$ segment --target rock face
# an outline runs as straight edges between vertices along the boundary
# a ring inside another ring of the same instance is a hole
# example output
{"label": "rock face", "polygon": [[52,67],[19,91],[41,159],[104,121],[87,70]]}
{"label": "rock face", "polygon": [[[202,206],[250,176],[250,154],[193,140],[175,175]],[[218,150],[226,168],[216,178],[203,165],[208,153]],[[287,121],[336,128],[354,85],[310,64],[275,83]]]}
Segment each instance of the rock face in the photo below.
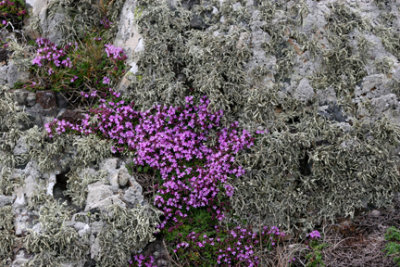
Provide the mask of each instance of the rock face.
{"label": "rock face", "polygon": [[[68,22],[80,21],[89,6],[96,3],[117,2],[124,5],[116,23],[117,32],[111,43],[126,50],[128,71],[116,89],[127,94],[132,94],[140,105],[147,108],[155,103],[180,105],[188,94],[209,96],[214,110],[225,109],[227,123],[236,120],[246,129],[276,129],[238,162],[253,169],[234,183],[236,191],[231,202],[238,217],[262,221],[267,224],[279,223],[291,227],[285,219],[292,218],[291,223],[307,221],[307,228],[317,223],[321,210],[334,213],[333,203],[345,203],[337,209],[337,214],[352,215],[355,209],[368,207],[367,200],[372,198],[388,202],[380,197],[390,195],[380,185],[387,184],[396,188],[400,147],[392,148],[397,144],[400,122],[400,55],[399,51],[400,5],[398,1],[338,1],[334,0],[306,1],[210,1],[188,0],[145,1],[149,6],[140,6],[136,0],[112,1],[27,0],[30,16],[22,33],[34,39],[42,35],[58,45],[66,36],[59,26]],[[66,260],[55,257],[47,266],[125,266],[117,262],[131,253],[124,246],[128,241],[136,247],[130,250],[140,250],[150,241],[160,214],[144,199],[142,187],[129,172],[121,158],[99,156],[105,149],[97,138],[85,144],[85,137],[71,136],[48,140],[42,126],[56,117],[72,122],[82,120],[83,112],[71,108],[59,93],[48,91],[31,92],[23,89],[12,89],[15,84],[29,80],[29,73],[18,67],[15,50],[0,48],[0,208],[11,208],[14,237],[30,237],[33,241],[44,240],[55,232],[70,242],[65,248],[54,239],[50,247],[61,251],[80,250],[83,260],[70,257]],[[48,259],[42,252],[49,248],[32,245],[15,252],[13,261],[5,263],[0,259],[0,266],[21,266],[25,263],[38,266],[33,258]],[[346,191],[351,180],[355,184],[363,179],[370,183],[358,191],[375,192],[375,196],[355,195],[354,191]],[[70,17],[64,7],[72,3],[79,6]],[[1,30],[0,37],[3,41],[14,34]],[[326,183],[322,195],[318,183]],[[342,194],[344,201],[333,201]],[[140,235],[144,242],[133,242]],[[64,221],[50,227],[63,216]],[[167,265],[161,258],[156,264]],[[101,147],[97,150],[89,150],[96,145]],[[302,211],[294,215],[291,210]],[[293,196],[292,187],[297,190]],[[140,220],[138,225],[130,224]]]}

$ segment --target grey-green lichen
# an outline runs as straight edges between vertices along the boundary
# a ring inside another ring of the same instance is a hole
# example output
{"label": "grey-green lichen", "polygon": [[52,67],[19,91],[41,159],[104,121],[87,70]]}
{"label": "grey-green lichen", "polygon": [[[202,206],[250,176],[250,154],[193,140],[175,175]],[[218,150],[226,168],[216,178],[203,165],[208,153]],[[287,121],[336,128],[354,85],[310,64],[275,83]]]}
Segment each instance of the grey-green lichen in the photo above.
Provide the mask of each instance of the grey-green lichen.
{"label": "grey-green lichen", "polygon": [[97,263],[97,266],[125,266],[133,253],[140,251],[150,242],[155,240],[153,233],[157,232],[157,225],[160,223],[159,218],[162,213],[156,209],[148,205],[142,206],[139,205],[131,209],[124,208],[117,205],[109,206],[109,211],[101,214],[101,219],[105,224],[98,235],[101,252],[96,259]]}
{"label": "grey-green lichen", "polygon": [[0,241],[1,239],[0,248],[0,263],[3,267],[9,265],[12,258],[12,252],[13,246],[15,242],[14,228],[13,219],[14,219],[12,211],[12,206],[8,205],[0,208]]}
{"label": "grey-green lichen", "polygon": [[57,24],[53,30],[61,31],[63,37],[59,44],[65,44],[72,41],[79,41],[89,32],[91,32],[97,28],[103,27],[100,21],[106,19],[111,22],[109,30],[105,33],[106,35],[102,37],[110,40],[116,35],[119,15],[121,11],[124,1],[122,0],[106,0],[102,1],[94,0],[53,0],[49,2],[47,14],[49,19],[53,18],[58,13],[65,15],[63,21]]}
{"label": "grey-green lichen", "polygon": [[58,266],[64,262],[70,262],[79,261],[85,258],[89,252],[89,245],[88,236],[80,236],[72,226],[66,225],[66,222],[72,217],[72,211],[65,205],[52,200],[48,200],[40,207],[38,215],[39,217],[38,222],[40,223],[41,229],[39,233],[32,230],[30,230],[28,235],[24,239],[24,248],[30,253],[34,253],[34,258],[28,262],[27,266]]}
{"label": "grey-green lichen", "polygon": [[[382,207],[390,205],[392,196],[399,187],[399,155],[395,153],[399,145],[399,126],[382,117],[378,119],[371,109],[367,109],[368,103],[354,103],[355,91],[367,75],[378,73],[390,74],[392,66],[389,59],[382,58],[372,74],[366,67],[373,48],[367,36],[377,31],[375,25],[344,2],[330,3],[322,16],[326,23],[325,27],[313,28],[309,33],[302,32],[304,20],[311,11],[306,0],[291,5],[285,1],[255,1],[254,7],[247,5],[245,1],[193,1],[188,9],[188,1],[178,1],[172,6],[170,1],[142,0],[138,2],[142,12],[138,22],[146,46],[138,61],[139,70],[138,75],[129,92],[139,107],[147,108],[156,103],[182,105],[185,95],[207,95],[211,102],[211,110],[224,109],[226,113],[224,124],[237,119],[243,127],[250,129],[260,128],[269,129],[269,134],[258,139],[256,145],[250,150],[240,154],[237,163],[246,167],[247,173],[239,179],[231,180],[236,189],[232,202],[234,215],[240,218],[247,218],[248,223],[278,224],[290,229],[309,229],[325,220],[333,220],[338,216],[354,215],[356,210],[370,206]],[[254,36],[249,37],[254,29],[267,36],[261,46],[267,58],[275,60],[275,66],[260,65],[248,71],[248,63],[255,57],[260,56],[260,51],[252,50]],[[299,101],[286,89],[306,77],[313,88],[315,95],[305,102]],[[382,33],[384,46],[397,58],[395,32]],[[329,117],[318,110],[321,101],[331,105],[333,112],[342,112],[345,117]],[[331,88],[334,92],[334,102],[315,97]],[[309,60],[315,61],[315,68],[302,74],[296,72]],[[192,25],[195,16],[203,19],[204,25]],[[359,106],[365,106],[367,114],[359,114]],[[216,7],[218,12],[206,12],[210,5]],[[272,81],[272,87],[262,81],[266,76]],[[257,10],[261,22],[257,21],[253,8]]]}

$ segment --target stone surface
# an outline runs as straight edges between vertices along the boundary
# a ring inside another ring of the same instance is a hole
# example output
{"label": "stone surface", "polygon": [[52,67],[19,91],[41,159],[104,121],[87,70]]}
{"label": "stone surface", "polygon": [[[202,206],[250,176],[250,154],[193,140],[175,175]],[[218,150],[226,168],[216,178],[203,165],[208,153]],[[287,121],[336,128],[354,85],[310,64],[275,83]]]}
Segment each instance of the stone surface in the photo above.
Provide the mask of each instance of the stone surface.
{"label": "stone surface", "polygon": [[[135,57],[135,53],[140,51],[141,47],[143,44],[143,39],[139,33],[138,27],[135,21],[135,17],[136,1],[134,0],[127,0],[124,4],[120,17],[120,20],[118,26],[118,32],[115,39],[114,44],[115,46],[122,47],[125,49],[127,57],[127,63],[129,64],[133,61]],[[136,49],[139,47],[139,50]]]}
{"label": "stone surface", "polygon": [[5,206],[6,205],[12,204],[13,200],[14,197],[12,196],[8,196],[0,195],[0,208]]}
{"label": "stone surface", "polygon": [[75,110],[66,109],[66,110],[62,112],[60,116],[58,116],[58,119],[67,121],[75,124],[76,123],[77,123],[85,117],[79,112]]}
{"label": "stone surface", "polygon": [[309,82],[307,78],[303,78],[299,83],[298,87],[295,89],[294,93],[294,97],[302,101],[307,101],[312,99],[314,95],[314,91]]}
{"label": "stone surface", "polygon": [[126,190],[124,194],[123,199],[124,200],[130,204],[135,206],[136,205],[143,205],[144,201],[144,198],[142,192],[142,187],[136,182]]}
{"label": "stone surface", "polygon": [[9,62],[8,68],[7,71],[7,77],[8,85],[11,87],[13,87],[16,82],[21,82],[26,81],[29,77],[29,73],[25,71],[22,71],[17,65],[12,62]]}
{"label": "stone surface", "polygon": [[88,211],[95,208],[104,208],[107,206],[112,204],[112,202],[110,198],[113,194],[112,189],[111,191],[111,186],[105,185],[104,183],[100,182],[95,182],[97,183],[89,184],[88,187],[88,192],[86,204],[85,211]]}
{"label": "stone surface", "polygon": [[57,106],[55,94],[53,91],[38,91],[36,94],[36,102],[39,103],[42,108],[45,109],[55,108]]}

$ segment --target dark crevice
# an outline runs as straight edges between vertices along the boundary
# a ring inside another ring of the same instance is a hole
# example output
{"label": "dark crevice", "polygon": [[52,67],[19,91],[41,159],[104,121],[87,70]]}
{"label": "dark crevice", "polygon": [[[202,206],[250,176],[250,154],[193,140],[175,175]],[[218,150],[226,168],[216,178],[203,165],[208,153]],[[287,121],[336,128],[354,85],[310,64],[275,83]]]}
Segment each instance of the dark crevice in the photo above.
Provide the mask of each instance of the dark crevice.
{"label": "dark crevice", "polygon": [[54,199],[59,200],[62,202],[67,201],[69,205],[70,204],[72,203],[72,199],[68,196],[63,193],[67,190],[67,186],[68,178],[66,175],[70,170],[69,167],[66,171],[59,173],[61,174],[56,175],[56,183],[53,188],[53,195]]}

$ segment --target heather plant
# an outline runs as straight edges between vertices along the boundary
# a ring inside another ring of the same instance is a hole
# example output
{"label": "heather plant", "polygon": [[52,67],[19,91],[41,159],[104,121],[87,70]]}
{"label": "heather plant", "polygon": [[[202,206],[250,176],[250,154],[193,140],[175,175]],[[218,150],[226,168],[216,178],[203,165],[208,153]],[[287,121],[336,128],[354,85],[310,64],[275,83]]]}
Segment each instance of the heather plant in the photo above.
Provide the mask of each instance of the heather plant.
{"label": "heather plant", "polygon": [[209,131],[218,129],[223,112],[210,113],[206,110],[209,102],[206,98],[200,99],[200,105],[194,106],[192,97],[186,97],[186,107],[163,107],[159,105],[150,110],[141,112],[135,111],[133,102],[126,104],[124,100],[120,100],[120,94],[110,90],[111,100],[99,99],[100,105],[91,111],[97,119],[95,124],[89,123],[90,116],[86,115],[80,124],[75,124],[62,120],[56,120],[45,126],[51,137],[54,132],[60,134],[68,129],[83,134],[97,133],[106,138],[113,140],[116,144],[113,148],[113,152],[128,150],[135,154],[134,163],[143,166],[147,165],[152,168],[158,169],[163,182],[157,186],[158,193],[154,200],[154,204],[163,210],[165,218],[159,228],[163,228],[168,221],[176,221],[178,217],[187,217],[186,212],[193,208],[210,206],[215,210],[217,219],[221,220],[224,216],[223,211],[215,205],[218,195],[223,192],[229,197],[233,195],[233,189],[227,181],[230,176],[240,176],[244,173],[242,168],[233,166],[235,153],[252,145],[253,139],[245,129],[241,133],[237,130],[238,124],[234,122],[229,129],[225,128],[218,130],[213,148],[207,145]]}
{"label": "heather plant", "polygon": [[[275,227],[261,229],[259,235],[249,229],[238,227],[227,230],[217,226],[229,208],[229,199],[234,192],[228,180],[242,175],[244,171],[241,167],[233,165],[236,153],[253,145],[254,140],[246,130],[238,131],[238,123],[231,124],[229,128],[222,128],[220,122],[223,112],[219,111],[214,113],[207,111],[209,103],[206,97],[200,98],[200,105],[194,105],[194,97],[186,97],[186,105],[182,107],[169,107],[158,105],[147,111],[134,111],[134,102],[126,103],[119,94],[109,90],[109,100],[100,99],[98,107],[91,109],[92,118],[88,115],[78,124],[56,119],[45,127],[49,135],[71,132],[86,134],[95,134],[114,141],[113,153],[131,151],[134,155],[133,163],[144,171],[149,169],[157,170],[159,179],[156,185],[155,206],[164,212],[159,227],[170,245],[176,246],[172,253],[178,253],[181,261],[191,264],[215,265],[220,264],[229,266],[245,262],[251,266],[258,264],[258,257],[254,256],[255,247],[260,241],[271,248],[276,244],[277,238],[284,235]],[[152,264],[150,258],[146,260],[142,255],[135,255],[136,264]],[[214,140],[209,138],[210,131],[216,131]]]}
{"label": "heather plant", "polygon": [[307,241],[310,252],[305,255],[306,262],[305,266],[310,267],[321,267],[325,266],[323,259],[322,253],[322,250],[328,246],[328,244],[319,242],[319,239],[321,239],[321,237],[320,233],[316,230],[315,230],[311,232],[311,233],[307,235],[308,239]]}
{"label": "heather plant", "polygon": [[126,57],[123,50],[103,41],[102,37],[91,34],[87,34],[82,42],[69,43],[62,47],[57,46],[48,40],[43,38],[39,38],[35,41],[38,47],[35,58],[32,61],[32,71],[36,73],[34,80],[24,86],[25,88],[35,90],[52,90],[56,92],[60,92],[71,104],[81,104],[85,98],[81,96],[95,95],[98,93],[104,92],[111,86],[115,84],[125,71],[125,65],[124,61]]}
{"label": "heather plant", "polygon": [[1,1],[0,2],[0,29],[7,27],[10,29],[14,30],[15,28],[19,28],[22,26],[22,22],[24,17],[27,13],[25,3],[25,1],[21,0],[3,0]]}
{"label": "heather plant", "polygon": [[394,263],[398,266],[400,266],[400,230],[393,226],[388,228],[385,234],[385,240],[389,242],[385,246],[384,252],[385,251],[387,256],[389,256],[393,257],[393,259]]}

